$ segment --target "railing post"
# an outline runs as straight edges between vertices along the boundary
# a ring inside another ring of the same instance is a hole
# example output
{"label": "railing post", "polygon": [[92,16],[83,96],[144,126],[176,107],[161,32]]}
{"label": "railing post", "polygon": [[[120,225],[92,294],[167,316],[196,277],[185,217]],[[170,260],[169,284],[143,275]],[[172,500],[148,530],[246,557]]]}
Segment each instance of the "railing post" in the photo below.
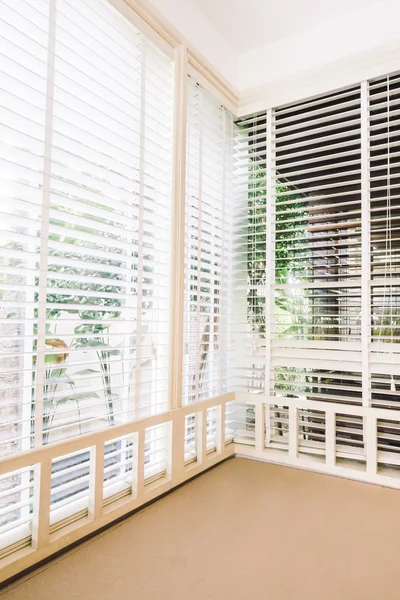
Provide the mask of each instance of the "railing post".
{"label": "railing post", "polygon": [[136,499],[138,495],[138,463],[139,441],[139,435],[136,431],[132,436],[132,483],[131,481],[132,489],[132,499]]}
{"label": "railing post", "polygon": [[202,426],[203,420],[203,414],[200,410],[194,414],[196,414],[195,423],[196,421],[196,452],[197,460],[198,464],[201,464],[203,460],[203,430]]}
{"label": "railing post", "polygon": [[38,549],[49,543],[50,529],[50,515],[51,483],[52,461],[50,456],[43,459],[42,462],[34,467],[34,489],[33,506],[32,529],[32,548]]}
{"label": "railing post", "polygon": [[367,471],[369,475],[375,476],[377,473],[377,419],[375,415],[369,413],[364,419],[364,430],[365,432],[364,441],[366,445],[366,451]]}
{"label": "railing post", "polygon": [[103,504],[104,472],[104,442],[100,442],[90,448],[90,469],[89,492],[89,518],[94,521],[100,518],[103,513]]}
{"label": "railing post", "polygon": [[138,431],[137,459],[137,471],[136,475],[137,489],[137,495],[140,499],[144,492],[144,471],[145,449],[145,429],[141,427]]}
{"label": "railing post", "polygon": [[201,462],[204,463],[206,459],[207,455],[207,409],[203,409],[200,414],[201,414],[200,428],[201,434]]}
{"label": "railing post", "polygon": [[225,403],[221,403],[221,404],[217,406],[217,422],[216,449],[218,454],[223,454],[225,449]]}
{"label": "railing post", "polygon": [[328,408],[326,409],[325,416],[325,440],[326,466],[329,468],[334,467],[336,463],[336,440],[335,431],[336,427],[335,423],[336,419],[336,413]]}
{"label": "railing post", "polygon": [[265,431],[264,423],[264,406],[265,406],[262,402],[258,401],[255,405],[255,448],[257,452],[263,452],[265,443],[264,438],[264,429]]}
{"label": "railing post", "polygon": [[289,407],[289,455],[292,460],[298,459],[298,409],[295,405],[291,404]]}
{"label": "railing post", "polygon": [[171,482],[172,486],[178,485],[184,478],[184,460],[185,438],[185,415],[178,411],[174,411],[172,414],[172,433],[171,456]]}

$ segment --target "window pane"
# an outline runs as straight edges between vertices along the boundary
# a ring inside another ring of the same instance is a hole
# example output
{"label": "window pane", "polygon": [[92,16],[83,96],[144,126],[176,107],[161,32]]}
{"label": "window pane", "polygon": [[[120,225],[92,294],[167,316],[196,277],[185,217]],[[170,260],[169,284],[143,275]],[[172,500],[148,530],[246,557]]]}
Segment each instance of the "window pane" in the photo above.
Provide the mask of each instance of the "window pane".
{"label": "window pane", "polygon": [[185,249],[185,291],[183,381],[183,403],[188,403],[213,397],[226,392],[228,388],[229,346],[231,247],[231,211],[233,191],[233,117],[216,99],[189,77],[187,137]]}
{"label": "window pane", "polygon": [[2,60],[1,154],[0,327],[0,388],[3,422],[0,443],[0,454],[29,448],[36,430],[36,444],[48,443],[166,410],[168,405],[169,293],[173,98],[173,63],[106,1],[90,0],[80,3],[59,0],[49,37],[49,5],[42,0],[26,10],[5,1],[4,56]]}

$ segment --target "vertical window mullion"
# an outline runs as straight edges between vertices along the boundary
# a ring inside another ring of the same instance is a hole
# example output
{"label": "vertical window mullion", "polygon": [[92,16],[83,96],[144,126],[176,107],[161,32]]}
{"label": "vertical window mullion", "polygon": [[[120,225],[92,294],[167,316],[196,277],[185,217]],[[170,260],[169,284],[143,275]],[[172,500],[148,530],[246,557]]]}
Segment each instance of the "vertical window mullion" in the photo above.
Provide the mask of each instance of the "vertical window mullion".
{"label": "vertical window mullion", "polygon": [[362,279],[361,308],[361,333],[362,355],[362,389],[363,405],[368,407],[370,403],[369,349],[371,318],[370,297],[371,293],[370,284],[371,259],[370,244],[370,213],[369,180],[368,139],[368,84],[366,81],[361,83],[361,202],[362,260],[361,275]]}
{"label": "vertical window mullion", "polygon": [[224,257],[225,271],[229,274],[224,286],[227,299],[225,304],[220,300],[220,304],[226,307],[223,311],[225,316],[223,320],[224,326],[224,336],[223,345],[221,350],[223,357],[225,384],[222,378],[221,385],[221,393],[234,389],[232,365],[233,331],[233,323],[232,321],[234,308],[233,297],[233,240],[234,232],[233,228],[234,210],[234,204],[232,198],[232,192],[237,186],[236,169],[233,158],[234,154],[234,122],[232,114],[225,110],[225,121],[228,125],[225,129],[225,139],[224,143],[225,153],[229,161],[229,172],[225,176],[225,198],[226,196],[225,218],[223,224],[225,228],[224,238],[225,242]]}
{"label": "vertical window mullion", "polygon": [[196,309],[196,365],[193,384],[192,382],[193,397],[193,401],[199,400],[200,392],[200,378],[202,375],[200,365],[202,357],[201,309],[201,289],[202,255],[202,205],[203,183],[203,138],[202,123],[203,119],[202,110],[202,89],[198,86],[198,117],[199,121],[198,140],[198,203],[197,252],[197,283],[196,296],[197,300]]}
{"label": "vertical window mullion", "polygon": [[189,77],[188,112],[187,168],[185,240],[185,348],[183,382],[185,387],[183,397],[185,403],[208,399],[225,391],[226,387],[222,372],[226,354],[222,355],[224,341],[223,320],[229,317],[229,293],[226,287],[229,282],[229,261],[227,257],[227,242],[230,225],[227,212],[230,198],[226,171],[229,167],[228,153],[233,147],[227,143],[226,136],[232,135],[232,129],[224,128],[224,107],[193,79]]}
{"label": "vertical window mullion", "polygon": [[[266,146],[266,245],[265,249],[266,261],[266,274],[265,279],[266,283],[265,320],[265,346],[266,350],[265,361],[265,393],[267,402],[269,402],[271,391],[271,367],[272,349],[271,345],[272,337],[272,329],[275,301],[274,289],[275,279],[275,249],[274,226],[273,214],[275,210],[275,189],[276,183],[274,166],[275,148],[273,133],[273,124],[274,114],[272,108],[267,111],[266,125],[267,129],[266,136],[267,145]],[[265,418],[269,425],[269,413],[270,407],[267,403]],[[267,435],[270,435],[270,429],[268,425],[267,430]]]}
{"label": "vertical window mullion", "polygon": [[50,209],[51,179],[52,151],[53,119],[54,93],[55,63],[56,26],[57,12],[57,0],[50,0],[49,9],[49,30],[48,39],[47,62],[46,105],[44,150],[43,177],[42,204],[40,238],[40,256],[38,296],[37,340],[35,396],[35,446],[41,446],[43,442],[43,432],[45,369],[46,343],[47,291],[48,245]]}
{"label": "vertical window mullion", "polygon": [[[229,222],[229,211],[227,211],[226,184],[226,177],[228,168],[226,147],[228,140],[227,132],[228,128],[227,122],[229,117],[226,111],[222,106],[222,201],[221,224],[221,258],[218,299],[216,321],[213,325],[213,334],[215,335],[215,327],[217,328],[216,341],[218,345],[219,353],[219,394],[222,394],[224,389],[224,377],[226,369],[227,355],[228,348],[226,342],[227,328],[226,324],[227,318],[225,309],[222,313],[221,309],[224,304],[223,295],[228,290],[229,280],[226,276],[226,271],[228,267],[226,259],[226,223]],[[224,284],[228,281],[228,285]]]}
{"label": "vertical window mullion", "polygon": [[138,223],[138,252],[137,275],[137,306],[136,329],[136,355],[135,378],[135,409],[141,408],[141,375],[142,347],[143,301],[143,285],[144,273],[143,269],[144,215],[145,172],[146,116],[146,53],[145,38],[142,36],[141,43],[140,111],[139,162],[139,200]]}
{"label": "vertical window mullion", "polygon": [[187,117],[187,90],[188,86],[187,65],[188,59],[186,47],[182,46],[176,49],[174,104],[173,153],[172,223],[171,240],[171,272],[170,333],[169,392],[169,408],[178,408],[182,403],[183,355],[186,350],[187,342],[184,338],[185,295],[184,291],[185,269],[185,238],[187,225],[185,219],[186,145]]}

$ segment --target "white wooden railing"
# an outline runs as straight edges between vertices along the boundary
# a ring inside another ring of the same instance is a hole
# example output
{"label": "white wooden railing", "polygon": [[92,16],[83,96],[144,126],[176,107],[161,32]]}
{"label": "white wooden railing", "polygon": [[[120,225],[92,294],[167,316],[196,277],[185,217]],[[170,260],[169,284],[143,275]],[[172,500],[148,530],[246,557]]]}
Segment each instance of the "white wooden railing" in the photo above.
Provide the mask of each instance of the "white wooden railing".
{"label": "white wooden railing", "polygon": [[[242,456],[306,469],[400,489],[400,449],[393,445],[390,451],[379,449],[378,438],[378,430],[383,422],[385,427],[399,431],[399,435],[381,434],[383,437],[394,438],[400,446],[400,411],[326,402],[310,401],[293,398],[284,399],[279,403],[277,398],[268,401],[264,395],[254,395],[246,393],[237,393],[234,400],[241,406],[254,406],[254,438],[251,443],[237,435],[234,437],[236,454]],[[315,430],[317,426],[312,423],[302,422],[301,417],[304,411],[318,412],[318,419],[322,424],[320,428],[320,442],[312,439],[319,436],[311,433],[302,434],[302,430]],[[343,429],[346,433],[346,427],[341,425],[340,418],[351,429],[351,420],[357,420],[358,429],[351,432],[346,441],[341,435]],[[285,425],[277,434],[272,411],[279,412]],[[361,439],[359,443],[350,441],[353,436]]]}
{"label": "white wooden railing", "polygon": [[[30,486],[33,491],[28,499],[31,508],[20,526],[18,519],[0,535],[3,551],[0,580],[4,581],[18,573],[142,506],[219,462],[233,455],[235,451],[232,433],[226,433],[225,408],[235,399],[232,393],[208,401],[194,404],[134,422],[124,424],[57,443],[51,444],[0,460],[0,478],[11,477],[21,472],[32,473]],[[52,510],[52,464],[63,457],[74,455],[80,452],[89,457],[89,471],[85,499],[80,497],[60,509]],[[132,463],[123,482],[125,489],[121,495],[121,482],[104,491],[105,463],[105,445],[109,442],[128,438],[131,444],[130,459]],[[145,466],[145,434],[158,425],[165,425],[166,437],[164,441],[165,462],[155,478]],[[185,440],[185,427],[187,415],[192,415],[196,423],[194,440],[191,445],[194,450],[188,461],[188,449]],[[74,514],[80,518],[71,519]],[[210,414],[213,420],[210,424]],[[56,527],[57,523],[64,525]]]}
{"label": "white wooden railing", "polygon": [[[261,394],[231,393],[199,403],[193,404],[135,422],[124,424],[62,442],[47,445],[0,461],[0,479],[23,471],[30,473],[29,511],[25,511],[25,519],[20,526],[17,520],[1,534],[1,582],[128,514],[223,460],[234,455],[307,469],[400,489],[400,452],[394,446],[388,451],[380,449],[378,434],[380,424],[400,430],[400,416],[398,411],[290,398],[280,405],[276,397],[272,400]],[[54,507],[52,503],[54,464],[64,457],[78,455],[83,452],[89,465],[84,495],[78,494],[60,508]],[[105,448],[109,443],[129,439],[130,450],[120,464],[131,464],[123,478],[105,483],[105,473],[115,467],[105,467]],[[146,441],[149,432],[163,425],[163,466],[157,469],[146,464]],[[351,432],[348,440],[341,438],[341,430]],[[304,421],[304,417],[310,410],[312,419]],[[356,423],[357,429],[352,429],[351,423]],[[352,437],[361,441],[351,443]],[[393,436],[388,435],[389,444]]]}

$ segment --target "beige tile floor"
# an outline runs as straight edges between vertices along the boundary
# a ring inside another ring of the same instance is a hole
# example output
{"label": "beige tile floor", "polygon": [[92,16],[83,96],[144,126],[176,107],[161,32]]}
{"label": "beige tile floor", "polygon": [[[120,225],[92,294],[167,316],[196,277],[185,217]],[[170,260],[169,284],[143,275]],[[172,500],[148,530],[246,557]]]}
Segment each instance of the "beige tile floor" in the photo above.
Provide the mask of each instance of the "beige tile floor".
{"label": "beige tile floor", "polygon": [[294,600],[400,600],[400,492],[379,487],[288,468],[234,458],[204,474],[118,525],[68,552],[0,592],[1,600]]}

